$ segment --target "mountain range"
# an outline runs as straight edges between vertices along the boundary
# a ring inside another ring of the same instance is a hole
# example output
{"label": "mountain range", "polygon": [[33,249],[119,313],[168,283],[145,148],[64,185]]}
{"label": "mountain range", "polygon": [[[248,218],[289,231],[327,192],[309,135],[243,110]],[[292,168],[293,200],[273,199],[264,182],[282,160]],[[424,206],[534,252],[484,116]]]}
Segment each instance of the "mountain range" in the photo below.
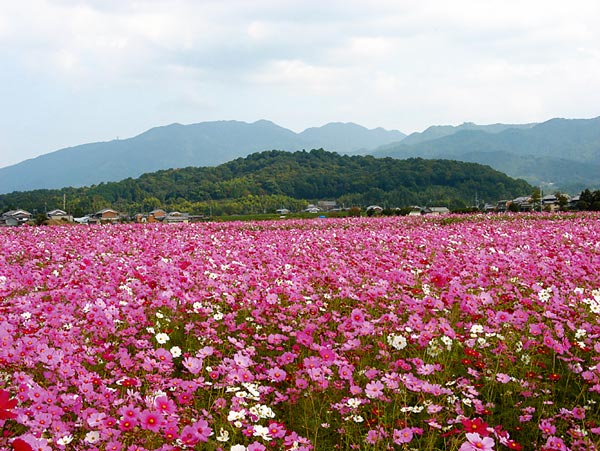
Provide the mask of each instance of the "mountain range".
{"label": "mountain range", "polygon": [[175,124],[151,129],[137,136],[128,139],[86,144],[59,150],[0,169],[0,193],[41,189],[88,186],[103,182],[116,181],[163,169],[193,166],[215,166],[259,151],[276,149],[290,151],[319,148],[343,154],[369,154],[379,157],[448,159],[485,164],[514,178],[521,178],[534,185],[543,186],[545,191],[555,189],[577,194],[582,188],[600,188],[600,117],[592,119],[554,119],[538,124],[501,124],[481,125],[467,123],[457,126],[433,126],[420,133],[414,133],[408,136],[398,130],[370,129],[351,123],[332,123],[307,129],[299,134],[265,120],[249,123],[234,121],[216,121],[187,125]]}
{"label": "mountain range", "polygon": [[398,131],[389,131],[379,128],[373,130],[351,123],[331,123],[319,128],[310,128],[298,134],[264,119],[256,122],[224,121],[206,122],[189,125],[175,124],[153,128],[137,136],[128,139],[86,144],[59,150],[0,169],[0,193],[38,189],[51,189],[69,186],[78,187],[139,176],[145,173],[171,168],[214,166],[260,151],[277,149],[290,151],[317,148],[324,148],[341,153],[364,153],[382,145],[402,140],[406,135]]}
{"label": "mountain range", "polygon": [[525,179],[533,185],[575,192],[587,187],[600,187],[600,117],[592,119],[553,119],[539,124],[509,125],[498,124],[482,128],[473,124],[464,124],[458,127],[431,127],[423,132],[410,135],[402,141],[382,146],[371,153],[375,156],[390,156],[396,158],[408,158],[412,157],[449,159],[486,164],[512,177]]}

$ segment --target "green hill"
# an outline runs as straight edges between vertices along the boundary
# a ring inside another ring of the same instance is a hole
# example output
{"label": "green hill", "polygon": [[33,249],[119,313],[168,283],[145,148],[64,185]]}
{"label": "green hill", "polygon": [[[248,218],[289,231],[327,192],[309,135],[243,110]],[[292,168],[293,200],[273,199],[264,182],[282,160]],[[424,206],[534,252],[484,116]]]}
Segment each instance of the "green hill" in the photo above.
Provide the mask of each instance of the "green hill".
{"label": "green hill", "polygon": [[489,201],[529,194],[533,187],[521,180],[516,180],[486,166],[448,160],[440,160],[377,158],[370,156],[345,156],[320,150],[289,152],[275,150],[252,154],[215,167],[193,167],[166,170],[145,174],[138,178],[80,188],[70,188],[58,190],[38,190],[0,195],[0,210],[22,208],[38,212],[62,207],[64,195],[67,199],[67,209],[77,216],[96,211],[108,206],[131,214],[159,207],[202,214],[210,207],[225,213],[248,213],[284,207],[295,209],[303,208],[308,202],[322,199],[337,200],[338,204],[347,206],[377,204],[390,207],[416,205],[444,205],[455,209],[471,205],[476,194],[479,199]]}

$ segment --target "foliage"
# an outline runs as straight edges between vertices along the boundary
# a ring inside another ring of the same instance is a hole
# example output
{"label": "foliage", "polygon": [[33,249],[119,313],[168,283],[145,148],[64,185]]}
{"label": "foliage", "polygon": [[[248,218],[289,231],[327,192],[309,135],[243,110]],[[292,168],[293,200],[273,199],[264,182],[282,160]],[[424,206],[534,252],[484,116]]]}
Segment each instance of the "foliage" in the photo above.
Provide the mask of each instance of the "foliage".
{"label": "foliage", "polygon": [[580,193],[580,198],[577,204],[577,208],[582,211],[600,211],[600,190],[591,191],[587,189]]}
{"label": "foliage", "polygon": [[452,208],[461,208],[471,201],[475,192],[485,199],[509,198],[532,191],[526,182],[512,179],[490,168],[471,163],[442,160],[376,158],[368,156],[344,156],[320,150],[297,152],[269,151],[255,154],[215,167],[172,169],[145,174],[138,178],[80,188],[71,188],[17,192],[0,196],[0,211],[18,207],[39,213],[62,205],[64,195],[67,200],[67,209],[76,217],[108,207],[132,214],[149,211],[160,206],[169,210],[211,215],[271,212],[283,206],[293,211],[303,210],[309,201],[330,198],[347,207],[379,204],[385,207],[403,207],[411,205],[443,205]]}

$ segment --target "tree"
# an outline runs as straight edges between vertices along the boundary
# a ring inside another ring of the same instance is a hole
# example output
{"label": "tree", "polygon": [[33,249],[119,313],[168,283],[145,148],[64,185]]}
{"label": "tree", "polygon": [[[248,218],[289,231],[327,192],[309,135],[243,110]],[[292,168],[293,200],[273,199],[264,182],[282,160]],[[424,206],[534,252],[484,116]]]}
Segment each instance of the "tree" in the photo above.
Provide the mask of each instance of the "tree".
{"label": "tree", "polygon": [[148,196],[150,197],[145,197],[142,202],[142,207],[143,211],[148,212],[152,211],[159,208],[161,205],[161,203],[159,199],[153,196]]}
{"label": "tree", "polygon": [[35,224],[39,226],[45,224],[48,218],[45,213],[38,213],[35,217]]}
{"label": "tree", "polygon": [[566,195],[556,191],[555,196],[557,198],[557,202],[561,211],[566,209],[566,207],[568,203],[568,198]]}
{"label": "tree", "polygon": [[535,187],[531,195],[531,202],[534,210],[539,210],[541,205],[541,199],[542,197],[540,188],[536,187]]}

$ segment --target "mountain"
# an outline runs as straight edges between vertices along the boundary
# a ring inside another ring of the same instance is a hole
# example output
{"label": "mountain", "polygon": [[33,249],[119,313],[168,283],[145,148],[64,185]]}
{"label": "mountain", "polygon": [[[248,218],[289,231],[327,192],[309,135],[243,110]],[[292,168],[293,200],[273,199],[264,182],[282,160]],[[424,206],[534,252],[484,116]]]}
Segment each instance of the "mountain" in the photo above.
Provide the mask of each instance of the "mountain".
{"label": "mountain", "polygon": [[477,130],[489,133],[499,133],[508,129],[527,129],[536,125],[535,123],[525,124],[501,124],[479,125],[471,122],[467,122],[457,126],[432,126],[421,132],[416,132],[409,135],[403,140],[403,144],[412,145],[440,138],[454,134],[461,131],[470,130]]}
{"label": "mountain", "polygon": [[413,205],[444,205],[455,209],[471,205],[475,196],[489,201],[526,195],[532,192],[532,187],[524,181],[513,179],[487,166],[471,163],[441,160],[377,158],[370,156],[357,156],[341,155],[320,149],[307,152],[266,151],[249,155],[215,167],[192,167],[164,170],[146,174],[136,179],[129,178],[118,182],[104,183],[89,187],[21,192],[0,195],[0,211],[19,207],[32,211],[57,208],[67,199],[67,210],[77,215],[94,212],[105,207],[112,207],[132,214],[161,206],[165,209],[200,213],[210,210],[232,214],[302,205],[321,199],[336,199],[338,204],[366,206],[372,204],[403,207]]}
{"label": "mountain", "polygon": [[592,119],[554,119],[528,127],[510,127],[498,132],[491,132],[484,129],[464,129],[436,138],[432,138],[432,132],[426,134],[432,139],[413,138],[409,136],[400,142],[383,146],[371,153],[376,156],[390,156],[396,158],[420,157],[425,158],[445,158],[486,164],[513,177],[522,178],[535,185],[549,185],[557,189],[568,189],[575,191],[588,187],[600,187],[600,117]]}
{"label": "mountain", "polygon": [[225,121],[207,122],[189,125],[174,124],[151,129],[133,138],[81,145],[60,150],[4,168],[0,168],[0,193],[45,188],[58,188],[68,186],[82,186],[140,176],[144,173],[165,169],[192,166],[214,166],[262,150],[281,149],[289,151],[314,148],[330,148],[343,153],[367,149],[371,150],[379,146],[401,139],[406,135],[399,132],[380,129],[370,130],[355,124],[328,124],[322,127],[309,129],[299,134],[264,119],[250,124],[237,121]]}
{"label": "mountain", "polygon": [[403,140],[407,136],[403,133],[398,131],[389,131],[382,128],[378,128],[370,130],[362,126],[352,123],[342,123],[336,122],[327,124],[321,127],[317,127],[309,128],[300,133],[300,137],[311,144],[310,148],[323,148],[333,152],[346,153],[357,153],[380,147],[382,142],[389,143]]}

